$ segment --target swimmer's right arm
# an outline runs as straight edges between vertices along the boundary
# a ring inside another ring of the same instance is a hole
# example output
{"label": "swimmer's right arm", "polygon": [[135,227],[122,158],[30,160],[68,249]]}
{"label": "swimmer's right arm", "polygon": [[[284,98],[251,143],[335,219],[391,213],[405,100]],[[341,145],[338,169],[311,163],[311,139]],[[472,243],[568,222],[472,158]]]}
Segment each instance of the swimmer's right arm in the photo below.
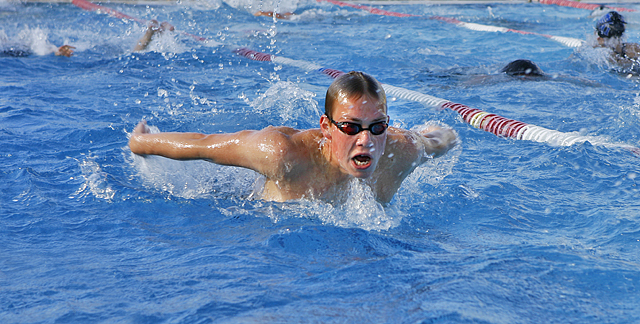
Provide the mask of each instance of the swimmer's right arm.
{"label": "swimmer's right arm", "polygon": [[145,121],[141,121],[136,127],[129,140],[129,146],[132,152],[139,155],[157,155],[178,160],[206,160],[218,164],[245,167],[266,175],[273,173],[279,162],[279,158],[274,152],[282,151],[274,149],[278,141],[272,132],[267,130],[257,131],[241,131],[236,133],[224,134],[181,133],[175,132],[150,133]]}

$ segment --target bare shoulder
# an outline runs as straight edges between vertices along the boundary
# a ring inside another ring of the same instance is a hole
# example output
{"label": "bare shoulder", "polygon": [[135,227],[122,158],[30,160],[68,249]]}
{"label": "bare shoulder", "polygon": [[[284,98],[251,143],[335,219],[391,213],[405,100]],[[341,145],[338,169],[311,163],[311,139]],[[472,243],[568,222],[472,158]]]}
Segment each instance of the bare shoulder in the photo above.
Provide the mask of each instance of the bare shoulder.
{"label": "bare shoulder", "polygon": [[435,157],[443,155],[450,149],[456,145],[457,141],[457,135],[452,129],[443,127],[436,125],[431,125],[416,131],[389,127],[389,134],[387,139],[388,151],[385,148],[385,151],[391,153],[404,159],[410,159],[412,164],[416,159],[420,159],[422,163],[428,156]]}
{"label": "bare shoulder", "polygon": [[275,145],[284,146],[290,149],[294,149],[299,146],[304,147],[310,141],[315,141],[321,133],[319,129],[301,130],[283,126],[270,126],[255,132],[252,136],[260,138],[264,141],[268,141]]}
{"label": "bare shoulder", "polygon": [[299,130],[288,127],[275,126],[271,126],[259,131],[256,131],[250,135],[258,150],[256,156],[263,156],[261,164],[255,168],[262,169],[262,173],[273,179],[284,178],[286,173],[298,172],[312,164],[312,159],[317,158],[313,152],[318,152],[319,145],[322,135],[319,129],[303,130]]}
{"label": "bare shoulder", "polygon": [[393,127],[389,127],[388,131],[387,142],[387,146],[396,149],[411,149],[413,148],[418,149],[419,145],[418,141],[420,136],[420,134],[414,131]]}
{"label": "bare shoulder", "polygon": [[393,127],[389,127],[388,131],[386,147],[385,148],[385,155],[391,159],[404,161],[410,163],[416,160],[422,154],[422,145],[419,138],[420,134],[414,131]]}
{"label": "bare shoulder", "polygon": [[284,126],[269,126],[265,128],[260,131],[266,133],[278,134],[288,136],[294,135],[301,132],[301,131],[290,127]]}

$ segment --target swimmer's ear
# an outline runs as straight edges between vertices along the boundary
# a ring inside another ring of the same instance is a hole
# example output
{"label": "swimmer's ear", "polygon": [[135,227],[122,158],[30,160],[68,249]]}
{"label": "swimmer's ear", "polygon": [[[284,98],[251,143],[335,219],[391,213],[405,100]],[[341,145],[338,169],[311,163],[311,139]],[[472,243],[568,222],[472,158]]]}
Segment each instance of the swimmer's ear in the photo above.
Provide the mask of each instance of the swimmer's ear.
{"label": "swimmer's ear", "polygon": [[330,129],[331,123],[329,119],[326,115],[322,115],[320,121],[320,126],[322,133],[324,137],[330,140],[331,138],[331,134]]}

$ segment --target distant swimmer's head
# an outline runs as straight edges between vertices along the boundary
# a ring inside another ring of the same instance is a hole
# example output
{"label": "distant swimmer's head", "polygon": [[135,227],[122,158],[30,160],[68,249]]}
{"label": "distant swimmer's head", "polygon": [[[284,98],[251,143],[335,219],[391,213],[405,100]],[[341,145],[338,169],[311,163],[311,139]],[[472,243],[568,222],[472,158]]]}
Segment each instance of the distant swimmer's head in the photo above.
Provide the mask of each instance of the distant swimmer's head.
{"label": "distant swimmer's head", "polygon": [[625,30],[625,26],[626,22],[624,19],[624,17],[615,11],[610,11],[598,20],[596,26],[596,31],[599,37],[605,38],[620,37],[622,36]]}
{"label": "distant swimmer's head", "polygon": [[519,59],[514,61],[513,61],[506,65],[501,71],[509,75],[514,76],[544,76],[543,72],[536,64],[529,60],[523,59]]}

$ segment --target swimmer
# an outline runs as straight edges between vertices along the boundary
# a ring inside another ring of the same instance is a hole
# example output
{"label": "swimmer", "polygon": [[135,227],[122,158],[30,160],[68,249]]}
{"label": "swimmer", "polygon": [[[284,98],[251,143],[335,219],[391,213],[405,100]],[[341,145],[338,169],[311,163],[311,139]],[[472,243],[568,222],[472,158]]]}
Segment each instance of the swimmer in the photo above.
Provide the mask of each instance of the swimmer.
{"label": "swimmer", "polygon": [[511,76],[530,77],[541,77],[545,76],[541,69],[533,62],[529,60],[525,59],[518,59],[507,64],[501,71],[506,74]]}
{"label": "swimmer", "polygon": [[526,59],[518,59],[509,63],[500,70],[498,74],[494,73],[489,74],[479,73],[462,73],[460,69],[454,70],[457,72],[448,72],[447,74],[460,80],[462,85],[467,86],[486,85],[512,81],[515,78],[524,81],[537,81],[548,80],[551,78],[543,72],[534,62]]}
{"label": "swimmer", "polygon": [[547,74],[536,64],[532,61],[527,59],[518,59],[510,62],[501,69],[499,74],[493,74],[457,75],[458,79],[463,79],[462,85],[467,86],[487,85],[513,81],[514,79],[522,81],[544,81],[565,82],[583,86],[599,87],[604,86],[596,82],[581,78],[556,74]]}
{"label": "swimmer", "polygon": [[[33,51],[29,48],[25,46],[21,45],[11,45],[7,46],[4,46],[0,51],[3,55],[7,56],[18,57],[24,57],[32,55]],[[70,57],[73,55],[75,47],[68,45],[62,45],[64,46],[57,47],[53,46],[45,55],[53,53],[56,56],[61,56]]]}
{"label": "swimmer", "polygon": [[150,133],[145,121],[140,122],[132,132],[128,145],[132,152],[139,155],[157,155],[178,160],[206,160],[214,163],[247,168],[262,174],[265,178],[265,183],[259,198],[274,201],[282,201],[305,198],[333,202],[342,200],[351,180],[358,177],[371,188],[376,200],[382,203],[389,203],[406,177],[421,164],[432,158],[443,155],[458,143],[454,130],[433,125],[418,131],[407,130],[389,126],[388,121],[386,96],[380,83],[365,73],[352,71],[337,78],[326,91],[325,114],[320,117],[320,129],[299,130],[287,127],[268,127],[258,131],[248,130],[227,134],[171,133]]}
{"label": "swimmer", "polygon": [[[295,14],[292,13],[290,12],[287,12],[283,13],[275,13],[277,19],[290,19],[291,16]],[[259,11],[255,13],[254,12],[254,16],[260,16],[273,17],[274,13],[273,11]]]}
{"label": "swimmer", "polygon": [[596,24],[596,31],[597,37],[595,47],[604,47],[611,50],[610,62],[618,65],[626,69],[631,69],[638,63],[637,61],[640,56],[640,45],[636,43],[627,43],[623,41],[623,34],[625,30],[626,21],[622,15],[615,11],[610,11],[599,19]]}
{"label": "swimmer", "polygon": [[166,22],[159,24],[157,20],[151,20],[149,24],[146,32],[138,41],[134,49],[136,52],[145,50],[149,45],[151,43],[152,39],[156,33],[163,33],[165,30],[174,31],[174,26]]}
{"label": "swimmer", "polygon": [[[28,45],[29,42],[20,42],[10,41],[3,32],[0,36],[0,53],[5,56],[20,57],[25,57],[33,54],[42,55],[55,54],[53,55],[60,56],[70,57],[73,55],[75,47],[68,45],[63,45],[58,47],[45,40],[38,47],[38,44],[33,44],[33,46]],[[42,38],[46,38],[46,36]]]}

